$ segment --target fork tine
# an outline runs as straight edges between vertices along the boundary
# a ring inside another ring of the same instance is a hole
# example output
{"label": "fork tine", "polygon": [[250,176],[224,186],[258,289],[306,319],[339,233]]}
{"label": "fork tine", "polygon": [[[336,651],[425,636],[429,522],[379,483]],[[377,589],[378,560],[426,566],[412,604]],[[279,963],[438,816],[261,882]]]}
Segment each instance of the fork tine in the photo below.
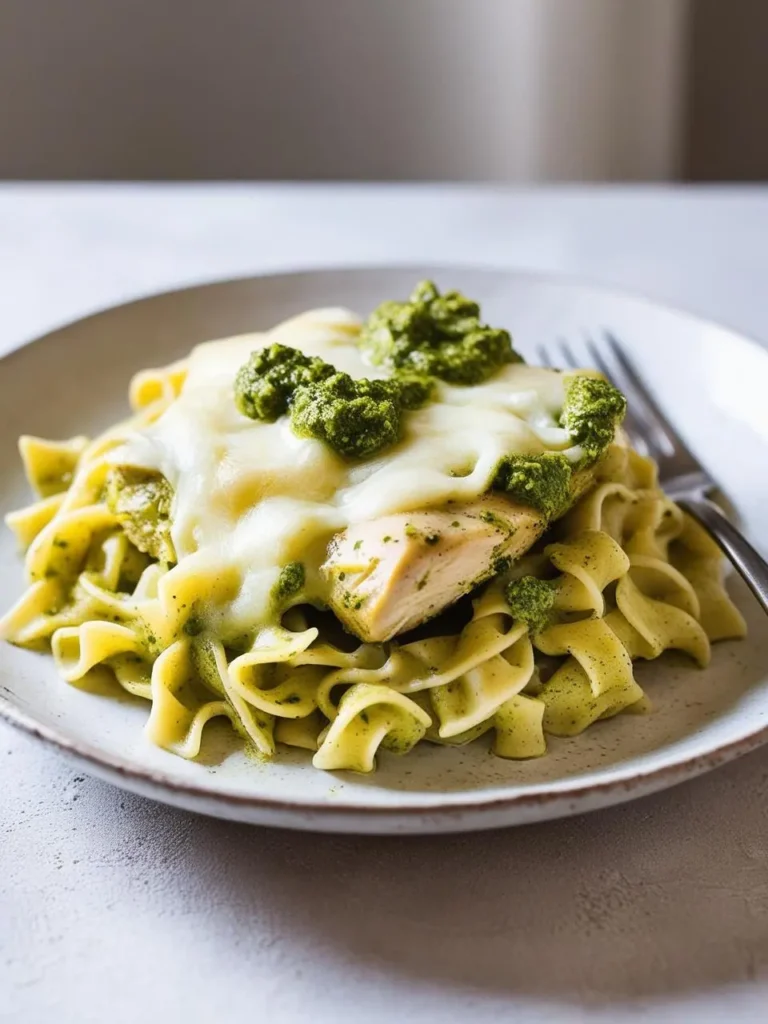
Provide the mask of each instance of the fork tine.
{"label": "fork tine", "polygon": [[562,339],[560,341],[560,347],[563,357],[563,361],[566,368],[578,368],[581,362],[571,346],[566,340]]}
{"label": "fork tine", "polygon": [[[599,339],[586,338],[584,343],[588,359],[610,381],[626,395],[628,405],[624,428],[633,447],[641,454],[651,456],[658,464],[661,479],[675,479],[695,477],[707,480],[705,472],[652,398],[631,359],[625,353],[620,343],[612,333],[604,329]],[[537,355],[541,364],[552,368],[579,369],[588,366],[568,341],[561,337],[550,343],[540,343],[537,348]]]}
{"label": "fork tine", "polygon": [[599,368],[627,396],[628,404],[626,427],[628,433],[637,431],[648,453],[658,460],[662,456],[670,457],[685,447],[651,398],[644,383],[625,355],[614,336],[605,331],[607,353],[611,353],[609,359],[594,342],[590,342],[589,349]]}
{"label": "fork tine", "polygon": [[551,368],[555,368],[555,363],[549,350],[545,344],[541,343],[536,347],[536,354],[539,364],[545,367]]}
{"label": "fork tine", "polygon": [[[585,364],[576,354],[572,346],[564,338],[558,338],[551,348],[542,343],[537,347],[537,355],[542,366],[553,368],[578,369]],[[625,428],[635,449],[642,454],[650,454],[649,447],[644,435],[644,427],[633,418],[628,412]],[[595,345],[588,339],[587,349],[592,360],[608,379],[612,378],[610,368]]]}
{"label": "fork tine", "polygon": [[537,347],[536,353],[539,364],[545,367],[556,369],[563,369],[578,368],[581,364],[570,345],[562,338],[558,338],[550,345],[541,342]]}
{"label": "fork tine", "polygon": [[597,345],[590,339],[587,340],[587,350],[592,361],[597,369],[601,371],[609,380],[615,383],[615,375]]}
{"label": "fork tine", "polygon": [[591,339],[587,344],[587,349],[595,367],[613,384],[624,393],[627,400],[627,414],[624,421],[624,427],[636,452],[642,455],[655,455],[648,441],[647,432],[641,419],[637,414],[638,402],[635,393],[627,388],[622,387],[617,381],[600,350]]}
{"label": "fork tine", "polygon": [[610,381],[622,391],[627,399],[627,411],[624,423],[624,428],[634,448],[643,455],[649,455],[657,459],[663,453],[669,453],[668,445],[659,449],[656,434],[646,413],[646,405],[642,391],[634,384],[632,378],[626,377],[608,362],[600,348],[590,339],[587,343],[587,348],[590,358],[594,364],[605,376]]}
{"label": "fork tine", "polygon": [[635,392],[641,395],[646,409],[655,422],[657,429],[663,433],[672,451],[676,448],[685,447],[677,433],[655,401],[633,364],[614,335],[609,331],[604,331],[606,342],[614,359],[628,379],[632,382]]}

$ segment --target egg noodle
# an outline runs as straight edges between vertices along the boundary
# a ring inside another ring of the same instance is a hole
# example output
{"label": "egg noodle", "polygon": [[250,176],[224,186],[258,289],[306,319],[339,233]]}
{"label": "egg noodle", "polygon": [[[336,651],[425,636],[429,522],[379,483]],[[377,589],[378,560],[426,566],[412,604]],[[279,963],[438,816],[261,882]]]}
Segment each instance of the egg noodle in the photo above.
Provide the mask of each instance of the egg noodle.
{"label": "egg noodle", "polygon": [[[595,468],[594,486],[518,561],[471,594],[471,611],[455,629],[438,616],[423,636],[363,644],[342,632],[330,614],[313,611],[323,597],[322,563],[331,538],[352,524],[477,498],[487,491],[494,467],[507,451],[577,453],[555,418],[563,400],[562,374],[521,364],[507,366],[483,385],[440,388],[433,403],[410,414],[401,443],[364,463],[347,463],[319,440],[296,437],[284,420],[257,424],[238,413],[231,398],[234,375],[251,351],[277,340],[326,359],[355,377],[372,374],[358,352],[359,320],[344,310],[315,310],[270,331],[198,346],[187,361],[136,375],[129,393],[135,415],[97,438],[53,442],[25,436],[19,444],[27,475],[40,500],[6,518],[25,553],[27,591],[0,621],[0,637],[29,648],[50,647],[62,678],[82,686],[106,668],[126,691],[151,702],[146,734],[152,742],[187,759],[198,756],[206,722],[222,715],[257,752],[271,758],[279,743],[312,751],[315,768],[371,771],[379,749],[404,755],[419,741],[460,745],[490,732],[495,755],[526,759],[546,753],[546,735],[573,736],[599,719],[647,709],[647,701],[633,674],[633,660],[656,658],[669,648],[684,651],[700,666],[708,664],[711,642],[745,635],[744,621],[724,590],[722,558],[712,539],[659,489],[654,464],[616,440]],[[159,561],[136,548],[105,498],[107,475],[116,463],[163,473],[174,489],[170,533],[177,560]],[[513,618],[504,587],[524,574],[551,580],[556,594],[552,623],[537,634]],[[297,559],[306,565],[307,583],[297,602],[275,610],[274,588],[282,567]]]}

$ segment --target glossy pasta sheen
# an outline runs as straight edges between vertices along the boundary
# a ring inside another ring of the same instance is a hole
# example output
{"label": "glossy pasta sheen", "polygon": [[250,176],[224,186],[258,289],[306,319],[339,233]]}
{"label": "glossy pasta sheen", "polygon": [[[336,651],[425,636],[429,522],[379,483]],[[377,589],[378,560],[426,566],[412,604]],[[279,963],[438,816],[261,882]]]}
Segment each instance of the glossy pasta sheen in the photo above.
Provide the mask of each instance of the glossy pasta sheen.
{"label": "glossy pasta sheen", "polygon": [[[49,645],[64,680],[84,687],[108,671],[126,691],[152,702],[146,733],[155,744],[186,758],[198,756],[208,720],[224,716],[257,753],[271,758],[279,743],[311,751],[316,768],[371,771],[381,750],[404,755],[417,743],[464,744],[490,734],[491,750],[502,758],[530,758],[546,753],[546,735],[577,735],[598,719],[646,708],[644,695],[633,675],[633,663],[676,648],[706,666],[712,641],[744,635],[744,621],[723,588],[721,556],[711,539],[658,489],[654,465],[617,442],[599,465],[597,483],[529,555],[477,595],[463,630],[409,642],[341,648],[307,621],[301,606],[276,619],[268,599],[281,565],[294,558],[307,559],[309,585],[319,586],[317,568],[331,535],[351,522],[482,495],[502,453],[558,450],[577,458],[555,417],[563,396],[560,375],[530,367],[509,367],[480,388],[441,388],[436,402],[416,414],[402,444],[362,467],[348,467],[319,442],[296,439],[284,424],[243,423],[231,399],[231,378],[251,350],[276,338],[323,357],[356,376],[368,372],[354,344],[360,322],[344,310],[306,313],[268,333],[201,345],[187,362],[137,375],[129,393],[136,414],[92,442],[82,436],[60,443],[25,437],[20,446],[27,475],[40,500],[6,518],[26,557],[27,590],[0,622],[0,637],[31,648]],[[103,499],[109,466],[120,461],[164,472],[174,488],[173,540],[180,562],[170,568],[135,549]],[[536,636],[512,618],[503,591],[509,580],[526,572],[556,581],[555,617],[552,625]],[[193,614],[203,628],[189,629]],[[466,472],[451,475],[460,461]]]}

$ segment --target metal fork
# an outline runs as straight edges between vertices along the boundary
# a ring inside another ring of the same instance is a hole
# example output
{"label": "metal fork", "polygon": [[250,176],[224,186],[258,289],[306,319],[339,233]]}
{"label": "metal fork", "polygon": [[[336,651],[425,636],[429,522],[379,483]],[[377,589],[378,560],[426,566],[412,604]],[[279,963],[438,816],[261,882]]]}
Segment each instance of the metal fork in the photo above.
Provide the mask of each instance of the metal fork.
{"label": "metal fork", "polygon": [[[615,337],[609,332],[604,332],[601,341],[588,340],[587,347],[589,357],[596,367],[626,395],[628,406],[624,428],[634,449],[655,459],[659,467],[659,480],[665,491],[684,510],[705,527],[744,579],[764,609],[768,613],[768,564],[744,537],[710,496],[718,489],[716,483],[686,446],[652,397],[632,363]],[[538,356],[543,366],[579,369],[583,364],[567,341],[559,341],[556,345],[539,347]]]}

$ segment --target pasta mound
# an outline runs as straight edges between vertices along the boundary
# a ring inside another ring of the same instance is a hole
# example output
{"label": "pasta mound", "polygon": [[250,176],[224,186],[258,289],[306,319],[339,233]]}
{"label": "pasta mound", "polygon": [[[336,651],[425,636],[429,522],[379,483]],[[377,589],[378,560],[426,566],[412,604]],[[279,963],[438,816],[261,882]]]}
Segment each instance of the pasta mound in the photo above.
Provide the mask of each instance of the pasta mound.
{"label": "pasta mound", "polygon": [[[120,517],[104,500],[110,451],[128,432],[155,422],[176,399],[185,381],[183,364],[146,372],[131,385],[136,417],[91,443],[80,437],[60,444],[29,438],[24,447],[27,472],[41,499],[7,518],[26,553],[27,591],[0,621],[0,637],[28,647],[50,646],[63,679],[79,684],[100,667],[109,668],[123,689],[152,703],[146,733],[157,745],[189,759],[198,756],[206,723],[223,715],[260,755],[271,757],[279,743],[312,751],[316,768],[371,771],[380,750],[404,755],[418,743],[463,744],[490,732],[493,752],[503,758],[531,758],[546,753],[547,736],[575,736],[600,719],[644,708],[644,694],[634,677],[633,661],[658,658],[667,649],[683,650],[701,667],[709,661],[711,641],[745,635],[744,621],[723,588],[722,558],[714,542],[659,489],[653,462],[617,445],[600,465],[597,483],[520,564],[507,568],[473,598],[470,620],[459,630],[391,644],[340,645],[298,607],[242,647],[191,623],[200,597],[235,585],[224,571],[209,576],[157,560],[131,542]],[[552,613],[544,629],[531,633],[525,621],[515,621],[504,592],[522,574],[548,580],[553,592]],[[543,655],[552,673],[545,679],[539,669]]]}

